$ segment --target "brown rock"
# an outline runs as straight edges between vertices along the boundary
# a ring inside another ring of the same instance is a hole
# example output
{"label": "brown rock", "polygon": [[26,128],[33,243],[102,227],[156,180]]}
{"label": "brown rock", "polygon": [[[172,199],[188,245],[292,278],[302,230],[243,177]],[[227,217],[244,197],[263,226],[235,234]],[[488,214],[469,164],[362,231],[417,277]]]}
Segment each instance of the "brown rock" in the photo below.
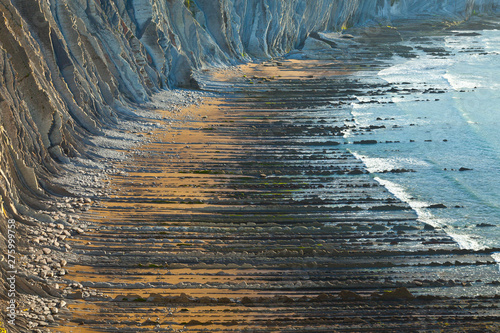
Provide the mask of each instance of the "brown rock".
{"label": "brown rock", "polygon": [[71,299],[83,299],[83,295],[82,291],[75,291],[77,292],[68,295],[68,298]]}
{"label": "brown rock", "polygon": [[362,300],[363,298],[363,297],[356,293],[351,291],[345,290],[344,290],[340,292],[339,297],[343,300],[347,301],[358,300]]}
{"label": "brown rock", "polygon": [[403,287],[401,287],[389,292],[384,292],[382,295],[382,299],[387,300],[403,300],[401,299],[407,300],[411,300],[415,299],[415,296],[414,296],[409,292],[407,288]]}

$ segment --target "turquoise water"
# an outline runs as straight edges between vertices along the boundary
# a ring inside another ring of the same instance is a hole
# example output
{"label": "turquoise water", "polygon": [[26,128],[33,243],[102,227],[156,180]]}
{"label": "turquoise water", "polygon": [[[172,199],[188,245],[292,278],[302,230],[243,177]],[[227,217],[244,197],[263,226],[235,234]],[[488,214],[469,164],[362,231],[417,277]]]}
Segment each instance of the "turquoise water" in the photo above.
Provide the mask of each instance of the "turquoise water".
{"label": "turquoise water", "polygon": [[[415,59],[394,59],[394,65],[379,72],[377,78],[397,87],[400,91],[374,97],[358,96],[359,101],[376,100],[387,104],[352,104],[352,114],[359,126],[386,126],[364,134],[362,139],[378,140],[377,145],[352,145],[352,152],[361,157],[376,179],[396,195],[416,209],[422,222],[443,228],[458,241],[462,248],[473,249],[500,248],[500,30],[479,31],[479,36],[456,35],[449,37],[430,38],[424,42],[402,42],[411,47],[440,47],[448,51],[439,54],[421,51]],[[355,132],[346,134],[346,141],[359,140],[360,134]],[[382,173],[389,170],[402,168],[416,171],[405,173]],[[443,93],[422,93],[429,88],[437,89]],[[434,204],[443,204],[446,208],[427,208]],[[461,168],[473,169],[459,172]]]}

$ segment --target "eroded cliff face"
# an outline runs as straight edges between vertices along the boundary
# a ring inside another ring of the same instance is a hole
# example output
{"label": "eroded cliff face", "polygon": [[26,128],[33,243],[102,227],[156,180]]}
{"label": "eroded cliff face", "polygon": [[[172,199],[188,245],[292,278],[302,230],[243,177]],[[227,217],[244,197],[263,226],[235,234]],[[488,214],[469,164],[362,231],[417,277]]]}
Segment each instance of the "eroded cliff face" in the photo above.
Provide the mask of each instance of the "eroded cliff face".
{"label": "eroded cliff face", "polygon": [[[0,0],[0,168],[0,191],[2,207],[1,230],[4,236],[6,217],[14,217],[17,221],[29,223],[25,216],[33,215],[31,209],[45,209],[42,200],[52,193],[59,194],[65,192],[51,185],[50,178],[57,174],[62,164],[77,156],[86,156],[87,136],[102,134],[103,127],[112,126],[124,117],[133,117],[131,106],[145,101],[155,92],[177,86],[196,86],[191,71],[205,67],[231,64],[255,58],[265,58],[280,55],[298,47],[311,31],[338,30],[351,26],[428,14],[456,19],[463,19],[477,12],[498,10],[495,0],[228,0],[51,0]],[[1,248],[5,250],[5,240],[2,235]]]}

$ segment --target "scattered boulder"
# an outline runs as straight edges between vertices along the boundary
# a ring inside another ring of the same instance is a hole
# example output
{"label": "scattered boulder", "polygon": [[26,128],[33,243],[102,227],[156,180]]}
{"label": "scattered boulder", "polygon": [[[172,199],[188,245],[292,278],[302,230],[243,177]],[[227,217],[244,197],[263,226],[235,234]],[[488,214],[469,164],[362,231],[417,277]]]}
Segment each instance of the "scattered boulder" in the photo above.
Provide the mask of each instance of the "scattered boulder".
{"label": "scattered boulder", "polygon": [[475,225],[478,227],[495,227],[495,225],[494,224],[486,223],[482,223]]}
{"label": "scattered boulder", "polygon": [[382,299],[387,300],[400,300],[402,299],[407,300],[411,300],[415,299],[415,296],[405,287],[401,287],[389,292],[384,292],[382,295]]}
{"label": "scattered boulder", "polygon": [[358,141],[354,141],[354,144],[376,144],[379,142],[376,140],[362,140]]}
{"label": "scattered boulder", "polygon": [[434,204],[430,205],[426,208],[435,209],[442,209],[447,208],[447,206],[443,204]]}
{"label": "scattered boulder", "polygon": [[435,227],[431,226],[433,225],[425,224],[423,229],[426,230],[435,230]]}
{"label": "scattered boulder", "polygon": [[362,300],[363,298],[363,297],[356,293],[348,290],[344,290],[340,292],[339,296],[342,300],[347,301],[355,301]]}
{"label": "scattered boulder", "polygon": [[77,292],[68,295],[67,297],[70,299],[83,299],[83,292],[81,291],[75,291]]}
{"label": "scattered boulder", "polygon": [[415,296],[405,287],[401,287],[391,291],[386,291],[381,294],[375,292],[369,297],[373,300],[384,300],[388,301],[399,300],[411,300],[415,299]]}

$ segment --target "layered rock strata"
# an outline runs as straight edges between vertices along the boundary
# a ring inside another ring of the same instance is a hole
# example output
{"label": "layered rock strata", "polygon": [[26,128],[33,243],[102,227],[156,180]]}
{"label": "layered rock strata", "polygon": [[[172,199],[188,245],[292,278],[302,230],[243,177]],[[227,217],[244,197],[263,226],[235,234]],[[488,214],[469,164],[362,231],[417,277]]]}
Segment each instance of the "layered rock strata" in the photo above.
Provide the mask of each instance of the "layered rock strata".
{"label": "layered rock strata", "polygon": [[2,233],[1,246],[5,250],[7,218],[14,218],[22,226],[41,222],[53,224],[58,218],[38,211],[54,211],[54,206],[49,204],[51,196],[69,195],[64,189],[54,185],[51,179],[65,170],[73,158],[90,158],[88,147],[93,145],[89,137],[103,134],[105,129],[137,116],[131,111],[139,104],[148,101],[153,93],[177,86],[197,87],[198,83],[192,77],[192,70],[246,61],[255,58],[276,56],[300,46],[311,32],[342,29],[370,23],[378,25],[402,18],[430,14],[459,21],[478,13],[498,10],[494,0],[427,1],[405,0],[394,1],[348,0],[289,1],[279,0],[246,1],[234,0],[207,1],[203,0],[125,1],[70,1],[2,0],[0,4],[0,107],[1,139],[0,148],[2,219],[0,224]]}

